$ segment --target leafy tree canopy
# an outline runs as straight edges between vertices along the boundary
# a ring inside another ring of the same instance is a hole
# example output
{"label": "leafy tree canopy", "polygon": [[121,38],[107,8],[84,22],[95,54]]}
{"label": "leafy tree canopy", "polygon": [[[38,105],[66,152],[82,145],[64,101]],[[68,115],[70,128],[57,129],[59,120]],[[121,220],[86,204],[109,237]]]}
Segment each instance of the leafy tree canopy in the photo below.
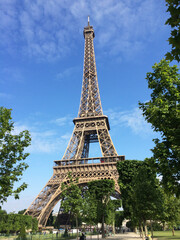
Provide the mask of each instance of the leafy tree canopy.
{"label": "leafy tree canopy", "polygon": [[115,226],[117,227],[121,227],[122,225],[123,220],[125,219],[124,215],[124,211],[116,211],[115,216]]}
{"label": "leafy tree canopy", "polygon": [[7,200],[7,197],[14,194],[15,198],[19,198],[19,193],[27,187],[27,184],[24,183],[22,184],[14,190],[14,183],[19,181],[24,171],[28,166],[24,161],[29,154],[28,153],[24,153],[24,149],[30,145],[31,140],[29,132],[27,130],[23,131],[18,134],[13,133],[14,127],[14,122],[10,119],[12,119],[11,114],[11,109],[7,109],[0,106],[0,204]]}
{"label": "leafy tree canopy", "polygon": [[132,211],[134,216],[138,219],[139,222],[144,222],[147,220],[159,220],[160,216],[163,211],[163,206],[164,198],[161,187],[160,188],[159,182],[156,176],[155,172],[152,171],[150,166],[144,162],[139,168],[137,173],[135,175],[132,183],[134,187],[133,192],[132,190],[133,206]]}
{"label": "leafy tree canopy", "polygon": [[154,139],[155,146],[152,150],[153,154],[153,157],[149,159],[149,162],[154,169],[156,169],[157,173],[162,175],[162,182],[166,190],[170,190],[177,194],[180,194],[180,129],[180,79],[179,70],[176,65],[172,66],[169,66],[169,61],[162,59],[160,63],[156,63],[153,67],[153,72],[147,73],[148,86],[152,91],[151,96],[151,100],[145,103],[139,103],[140,107],[147,122],[151,123],[153,130],[160,133],[162,139]]}
{"label": "leafy tree canopy", "polygon": [[97,209],[97,216],[99,220],[102,224],[102,235],[103,239],[105,236],[105,232],[104,228],[105,218],[108,213],[110,198],[111,194],[115,191],[115,184],[113,180],[107,179],[101,179],[103,180],[98,180],[92,181],[88,183],[88,190],[92,195],[94,198],[94,202],[96,203]]}
{"label": "leafy tree canopy", "polygon": [[172,228],[172,233],[174,236],[174,228],[180,225],[180,198],[177,197],[171,194],[172,195],[168,194],[167,195],[164,191],[164,199],[163,206],[163,210],[161,214],[161,222],[168,224],[168,226],[171,230]]}
{"label": "leafy tree canopy", "polygon": [[156,173],[146,161],[126,160],[127,161],[117,162],[117,169],[119,173],[119,182],[121,191],[122,203],[124,211],[124,218],[131,220],[132,227],[141,226],[141,230],[143,233],[143,227],[144,225],[147,235],[147,227],[146,220],[155,220],[160,219],[161,212],[163,211],[163,195],[159,183],[158,179],[156,177]]}
{"label": "leafy tree canopy", "polygon": [[89,192],[87,188],[85,190],[84,188],[83,195],[84,202],[83,209],[83,221],[87,223],[85,224],[92,225],[96,225],[98,222],[97,211],[97,207],[98,203],[94,195]]}
{"label": "leafy tree canopy", "polygon": [[30,229],[34,232],[37,231],[38,227],[38,221],[36,218],[32,218],[32,216],[30,216],[19,214],[11,214],[13,213],[7,214],[5,211],[1,210],[0,211],[0,232],[3,233],[7,233],[9,234],[10,232],[13,233],[20,231],[22,227],[25,227],[26,229]]}
{"label": "leafy tree canopy", "polygon": [[143,162],[144,161],[132,160],[125,160],[127,161],[118,162],[117,165],[117,169],[119,173],[119,184],[121,192],[122,204],[124,211],[124,218],[128,218],[132,220],[131,209],[132,206],[133,208],[133,204],[132,193],[134,188],[133,181],[134,176],[136,175],[140,166],[142,166]]}
{"label": "leafy tree canopy", "polygon": [[78,217],[82,209],[83,203],[82,192],[79,186],[78,185],[78,179],[76,179],[74,180],[71,175],[71,173],[69,173],[68,178],[69,178],[69,182],[68,185],[66,185],[62,184],[61,189],[62,187],[62,199],[61,206],[64,210],[64,212],[69,213],[69,212],[76,217]]}
{"label": "leafy tree canopy", "polygon": [[115,184],[113,180],[105,179],[101,179],[103,180],[98,180],[92,181],[88,183],[89,192],[95,195],[96,199],[101,201],[102,203],[106,204],[109,200],[110,195],[112,194],[115,188]]}
{"label": "leafy tree canopy", "polygon": [[170,16],[166,22],[166,24],[171,26],[172,30],[171,31],[171,35],[168,40],[172,48],[171,51],[166,54],[167,59],[171,61],[174,60],[180,61],[180,6],[180,1],[178,0],[166,0],[167,12],[171,13],[170,14]]}
{"label": "leafy tree canopy", "polygon": [[27,209],[25,209],[18,211],[18,214],[24,214],[25,213]]}
{"label": "leafy tree canopy", "polygon": [[[71,175],[71,172],[69,172],[68,176],[69,180],[67,185],[64,184],[64,182],[61,186],[62,191],[62,197],[61,206],[64,210],[65,213],[70,213],[71,215],[71,216],[75,217],[76,221],[76,228],[78,229],[78,218],[80,215],[82,211],[84,202],[82,196],[82,191],[80,187],[78,185],[78,179],[73,179]],[[78,238],[78,230],[77,231],[77,240]]]}
{"label": "leafy tree canopy", "polygon": [[[117,214],[117,210],[122,206],[122,201],[119,199],[110,199],[109,204],[108,202],[107,210],[105,218],[106,225],[107,224],[112,226],[112,233],[115,234],[115,228],[117,217],[116,212]],[[119,220],[118,221],[119,223]]]}

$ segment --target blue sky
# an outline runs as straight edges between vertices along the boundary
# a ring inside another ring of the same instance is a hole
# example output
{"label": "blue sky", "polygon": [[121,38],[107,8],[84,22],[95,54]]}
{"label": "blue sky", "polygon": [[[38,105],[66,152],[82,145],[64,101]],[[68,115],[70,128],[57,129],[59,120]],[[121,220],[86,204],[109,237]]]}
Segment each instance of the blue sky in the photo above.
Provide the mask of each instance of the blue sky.
{"label": "blue sky", "polygon": [[[1,20],[0,29],[1,40],[0,45],[0,105],[12,109],[12,116],[15,123],[15,133],[28,128],[32,137],[32,145],[26,150],[31,153],[27,160],[29,167],[24,174],[22,180],[28,183],[28,187],[20,196],[20,200],[9,199],[3,206],[8,212],[21,210],[28,207],[52,175],[53,171],[54,160],[60,160],[65,151],[73,130],[73,118],[77,117],[79,107],[82,81],[83,69],[84,46],[83,29],[87,24],[87,16],[90,15],[90,24],[94,26],[95,34],[94,43],[98,78],[103,111],[109,118],[111,128],[110,133],[116,149],[119,155],[125,155],[127,159],[136,159],[141,160],[152,155],[150,150],[153,146],[152,139],[158,135],[151,130],[151,125],[146,123],[138,106],[138,101],[144,102],[150,99],[150,92],[147,87],[146,73],[152,70],[152,66],[155,62],[159,62],[170,48],[167,41],[170,34],[170,27],[163,25],[168,17],[166,11],[165,1],[149,0],[103,0],[99,1],[87,0],[77,0],[73,1],[67,0],[0,0],[0,16]],[[95,145],[90,152],[91,156],[99,156],[99,146]]]}

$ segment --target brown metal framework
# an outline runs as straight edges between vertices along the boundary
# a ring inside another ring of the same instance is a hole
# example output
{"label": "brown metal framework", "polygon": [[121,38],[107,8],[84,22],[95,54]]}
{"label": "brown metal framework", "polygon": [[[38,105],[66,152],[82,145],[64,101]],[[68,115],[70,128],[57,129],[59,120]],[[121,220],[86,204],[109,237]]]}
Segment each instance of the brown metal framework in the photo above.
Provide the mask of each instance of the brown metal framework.
{"label": "brown metal framework", "polygon": [[[54,161],[55,165],[53,168],[53,175],[46,185],[29,207],[25,213],[26,214],[31,215],[38,218],[39,224],[41,226],[45,226],[49,216],[52,210],[59,200],[61,200],[61,183],[67,183],[68,179],[68,173],[71,172],[72,177],[79,179],[78,185],[84,185],[93,180],[106,179],[113,179],[115,182],[115,187],[116,193],[120,193],[118,182],[118,173],[116,167],[116,163],[125,159],[125,156],[118,156],[109,133],[110,128],[109,125],[108,117],[103,114],[100,97],[98,84],[96,66],[94,50],[93,39],[95,36],[93,27],[89,25],[89,19],[88,22],[88,26],[84,28],[85,47],[84,58],[84,68],[82,90],[79,112],[78,117],[73,120],[75,126],[69,143],[62,160]],[[89,145],[93,142],[99,142],[102,154],[102,157],[92,158],[88,158],[89,154]]]}

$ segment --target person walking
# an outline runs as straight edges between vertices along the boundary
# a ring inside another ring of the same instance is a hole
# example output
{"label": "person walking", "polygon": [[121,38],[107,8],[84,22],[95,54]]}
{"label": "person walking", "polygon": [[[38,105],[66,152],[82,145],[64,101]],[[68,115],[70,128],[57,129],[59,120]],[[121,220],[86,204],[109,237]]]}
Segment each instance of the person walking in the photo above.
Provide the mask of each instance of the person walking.
{"label": "person walking", "polygon": [[83,232],[80,238],[80,240],[86,240],[86,237],[84,233]]}

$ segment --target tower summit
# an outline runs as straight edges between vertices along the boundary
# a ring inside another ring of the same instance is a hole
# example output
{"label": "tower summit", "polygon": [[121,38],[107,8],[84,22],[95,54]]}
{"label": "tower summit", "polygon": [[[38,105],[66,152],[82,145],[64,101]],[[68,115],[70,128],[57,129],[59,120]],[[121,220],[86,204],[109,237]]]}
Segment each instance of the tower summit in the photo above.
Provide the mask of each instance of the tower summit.
{"label": "tower summit", "polygon": [[100,97],[98,84],[96,66],[95,57],[93,40],[95,36],[94,32],[93,27],[89,25],[89,16],[88,19],[88,26],[84,28],[83,34],[84,34],[85,41],[84,60],[83,81],[82,88],[81,99],[78,117],[87,117],[92,116],[103,115],[103,114]]}
{"label": "tower summit", "polygon": [[[113,179],[115,182],[115,189],[117,194],[120,194],[120,191],[118,181],[119,176],[116,167],[117,161],[121,161],[126,158],[123,156],[118,156],[109,133],[109,124],[108,117],[103,114],[100,97],[98,83],[95,58],[94,47],[93,40],[95,36],[93,27],[90,26],[89,17],[88,18],[88,26],[85,27],[83,32],[85,40],[84,59],[83,79],[81,97],[78,117],[73,120],[74,124],[74,128],[73,133],[63,157],[62,160],[56,160],[53,169],[53,175],[51,178],[39,194],[26,211],[25,214],[38,218],[39,226],[45,226],[49,216],[53,208],[61,199],[62,190],[61,187],[62,183],[67,183],[68,179],[68,173],[71,172],[71,174],[74,179],[78,178],[79,180],[77,184],[81,185],[85,185],[90,181],[102,179]],[[89,147],[92,142],[99,142],[102,156],[94,158],[89,158]]]}

